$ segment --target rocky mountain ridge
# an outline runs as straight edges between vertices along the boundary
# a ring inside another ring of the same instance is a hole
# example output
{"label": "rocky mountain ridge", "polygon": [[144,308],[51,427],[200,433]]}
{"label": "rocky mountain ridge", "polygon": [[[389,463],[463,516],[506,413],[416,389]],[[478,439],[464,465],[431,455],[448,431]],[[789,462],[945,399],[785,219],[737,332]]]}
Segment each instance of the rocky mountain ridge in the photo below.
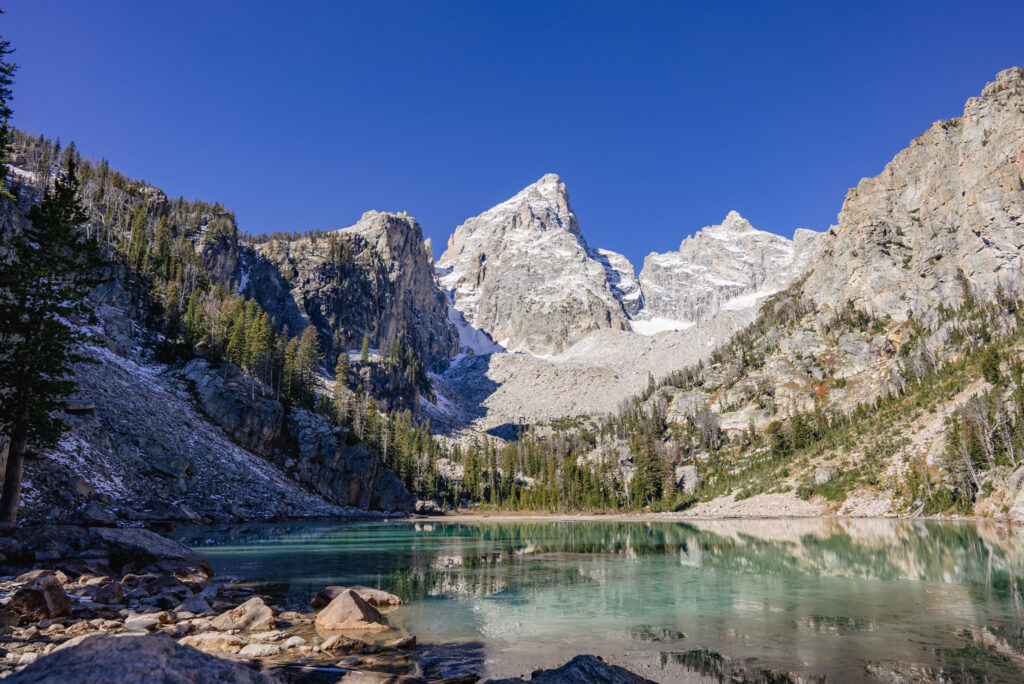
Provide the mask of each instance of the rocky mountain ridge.
{"label": "rocky mountain ridge", "polygon": [[821,239],[819,262],[809,275],[804,291],[819,304],[836,308],[850,300],[858,308],[900,320],[924,316],[932,319],[938,306],[957,306],[967,290],[991,297],[1000,287],[1014,294],[1021,291],[1024,254],[1021,225],[1024,214],[1024,69],[1014,68],[1001,71],[979,96],[968,99],[961,117],[934,123],[873,178],[866,178],[848,192],[837,222]]}
{"label": "rocky mountain ridge", "polygon": [[762,297],[787,286],[804,271],[817,233],[799,229],[793,240],[755,229],[736,212],[730,212],[722,225],[707,227],[683,241],[679,251],[649,254],[639,275],[623,254],[588,246],[570,202],[565,185],[557,175],[550,173],[506,201],[458,226],[437,263],[441,282],[453,304],[467,323],[510,351],[521,351],[545,358],[565,351],[596,329],[631,330],[649,335],[666,329],[680,329],[711,318],[724,308],[739,309],[754,306]]}
{"label": "rocky mountain ridge", "polygon": [[737,212],[731,210],[721,224],[707,227],[684,239],[676,252],[652,253],[646,258],[639,276],[639,285],[643,292],[644,305],[637,319],[643,322],[664,321],[663,325],[677,324],[681,326],[701,320],[708,320],[724,309],[737,309],[753,306],[766,296],[786,287],[801,274],[807,263],[807,255],[818,233],[804,229],[797,229],[793,240],[768,232],[757,230]]}
{"label": "rocky mountain ridge", "polygon": [[[643,413],[685,435],[678,443],[666,433],[666,459],[694,465],[703,481],[690,515],[872,515],[959,512],[1019,518],[1024,507],[1024,472],[1017,458],[1021,345],[1022,239],[1024,227],[1024,69],[1005,70],[965,105],[963,117],[933,124],[873,178],[863,179],[847,196],[837,224],[810,244],[806,276],[763,303],[758,319],[700,365],[643,394]],[[596,446],[593,458],[614,457],[622,468],[636,465],[610,442]]]}

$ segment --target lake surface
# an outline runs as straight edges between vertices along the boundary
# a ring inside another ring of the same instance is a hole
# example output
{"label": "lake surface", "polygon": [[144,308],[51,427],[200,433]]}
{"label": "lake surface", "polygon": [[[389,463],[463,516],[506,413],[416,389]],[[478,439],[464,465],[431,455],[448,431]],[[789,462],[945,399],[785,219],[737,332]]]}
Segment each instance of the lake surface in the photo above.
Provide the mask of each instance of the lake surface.
{"label": "lake surface", "polygon": [[1024,539],[999,524],[880,520],[783,519],[668,522],[405,522],[281,524],[182,529],[175,536],[209,560],[218,573],[245,578],[290,607],[306,611],[315,591],[329,584],[363,584],[391,591],[405,598],[406,605],[388,614],[390,624],[427,642],[458,644],[431,654],[427,667],[447,673],[470,670],[492,676],[522,675],[537,667],[557,666],[578,653],[595,653],[659,682],[697,681],[693,667],[715,660],[696,652],[708,648],[753,671],[764,668],[828,677],[829,681],[890,681],[943,672],[957,680],[1024,681]]}

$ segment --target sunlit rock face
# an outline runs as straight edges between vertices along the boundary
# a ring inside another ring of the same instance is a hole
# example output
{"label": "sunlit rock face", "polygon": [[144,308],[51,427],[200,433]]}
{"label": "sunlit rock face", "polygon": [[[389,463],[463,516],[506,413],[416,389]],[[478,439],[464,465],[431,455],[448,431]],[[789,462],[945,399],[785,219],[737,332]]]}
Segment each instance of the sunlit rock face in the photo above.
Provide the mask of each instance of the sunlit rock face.
{"label": "sunlit rock face", "polygon": [[969,98],[960,118],[937,122],[899,153],[878,176],[864,179],[848,192],[837,225],[822,236],[820,259],[806,282],[806,293],[819,303],[839,307],[847,301],[878,315],[889,314],[898,320],[925,315],[941,305],[956,306],[968,288],[979,295],[992,294],[1001,286],[1014,294],[1021,291],[1024,260],[1024,70],[1014,67],[999,73],[994,82],[987,84],[979,97]]}
{"label": "sunlit rock face", "polygon": [[550,173],[506,201],[460,225],[449,240],[447,248],[438,261],[442,287],[449,291],[455,307],[470,325],[487,333],[493,341],[510,350],[542,355],[558,353],[588,333],[602,328],[629,329],[627,317],[609,282],[610,271],[620,284],[625,280],[616,269],[624,259],[601,257],[588,246],[571,206],[565,185],[558,176]]}
{"label": "sunlit rock face", "polygon": [[787,286],[806,269],[810,250],[817,232],[799,229],[793,241],[778,235],[756,229],[737,212],[731,210],[721,224],[706,227],[682,241],[679,250],[647,255],[638,281],[643,292],[643,306],[639,319],[657,321],[694,322],[708,320],[724,309],[740,309],[756,305],[762,298]]}

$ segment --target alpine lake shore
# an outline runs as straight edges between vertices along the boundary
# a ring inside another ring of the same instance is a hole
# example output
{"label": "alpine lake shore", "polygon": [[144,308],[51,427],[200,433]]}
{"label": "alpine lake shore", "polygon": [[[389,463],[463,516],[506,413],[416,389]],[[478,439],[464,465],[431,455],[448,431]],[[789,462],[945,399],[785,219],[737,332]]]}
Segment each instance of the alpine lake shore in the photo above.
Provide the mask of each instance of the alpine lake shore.
{"label": "alpine lake shore", "polygon": [[[387,615],[404,605],[400,596],[366,586],[323,586],[303,612],[286,608],[245,577],[222,576],[190,548],[144,527],[93,527],[35,524],[9,530],[0,541],[0,677],[13,682],[113,681],[178,682],[245,682],[417,684],[471,684],[481,680],[479,673],[425,678],[417,653],[423,645],[415,635],[391,628]],[[672,522],[728,520],[729,516],[695,517],[684,513],[614,512],[599,511],[573,514],[462,510],[445,514],[355,518],[344,522],[489,523],[602,522]],[[521,678],[483,680],[497,684],[524,682],[601,682],[633,684],[652,681],[594,655],[574,655],[563,667],[529,672]],[[701,649],[686,653],[695,681],[811,681],[792,672],[762,670],[752,675],[716,652]],[[983,520],[997,524],[1002,535],[1020,534],[1012,521]],[[785,521],[808,516],[738,516],[746,520]],[[956,521],[981,522],[981,518],[957,516]],[[864,518],[834,515],[820,519]],[[910,519],[893,515],[884,519]]]}

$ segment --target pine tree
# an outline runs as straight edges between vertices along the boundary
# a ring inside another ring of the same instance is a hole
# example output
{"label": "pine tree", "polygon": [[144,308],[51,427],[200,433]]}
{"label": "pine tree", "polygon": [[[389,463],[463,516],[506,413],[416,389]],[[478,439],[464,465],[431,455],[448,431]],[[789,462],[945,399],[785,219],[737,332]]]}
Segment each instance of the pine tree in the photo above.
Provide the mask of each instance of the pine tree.
{"label": "pine tree", "polygon": [[298,353],[298,365],[302,392],[312,399],[316,374],[323,360],[323,354],[321,350],[319,336],[314,326],[310,325],[303,331],[300,339]]}
{"label": "pine tree", "polygon": [[334,404],[334,408],[339,424],[345,425],[347,421],[347,412],[345,406],[347,399],[347,381],[349,369],[349,363],[347,352],[342,351],[339,355],[335,369],[335,378],[333,396]]}
{"label": "pine tree", "polygon": [[299,397],[299,385],[298,352],[299,342],[297,338],[293,338],[286,343],[282,364],[281,395],[283,400],[287,402],[295,402]]}
{"label": "pine tree", "polygon": [[10,42],[0,38],[0,192],[10,198],[10,194],[6,191],[5,184],[8,159],[12,134],[9,124],[9,120],[13,112],[9,104],[12,96],[13,75],[19,67],[10,61],[10,56],[14,51],[10,46]]}
{"label": "pine tree", "polygon": [[368,362],[369,358],[369,351],[370,339],[368,333],[364,333],[363,339],[362,340],[360,356],[362,362],[364,363]]}
{"label": "pine tree", "polygon": [[190,345],[194,345],[206,337],[207,332],[202,313],[201,293],[198,289],[193,291],[189,299],[188,307],[185,318],[184,329],[185,342]]}
{"label": "pine tree", "polygon": [[86,219],[78,197],[79,185],[76,160],[71,157],[64,173],[57,178],[52,192],[46,192],[41,203],[30,211],[28,223],[18,235],[9,227],[4,240],[9,241],[12,253],[0,266],[0,352],[0,387],[13,388],[0,396],[0,423],[11,440],[0,503],[0,524],[14,524],[17,517],[24,459],[28,446],[43,447],[55,444],[65,429],[65,423],[55,414],[65,406],[64,399],[74,392],[76,385],[70,377],[75,363],[89,360],[76,351],[84,336],[68,323],[69,317],[86,314],[89,309],[86,296],[96,280],[93,274],[98,262],[96,241],[83,239],[78,228]]}

